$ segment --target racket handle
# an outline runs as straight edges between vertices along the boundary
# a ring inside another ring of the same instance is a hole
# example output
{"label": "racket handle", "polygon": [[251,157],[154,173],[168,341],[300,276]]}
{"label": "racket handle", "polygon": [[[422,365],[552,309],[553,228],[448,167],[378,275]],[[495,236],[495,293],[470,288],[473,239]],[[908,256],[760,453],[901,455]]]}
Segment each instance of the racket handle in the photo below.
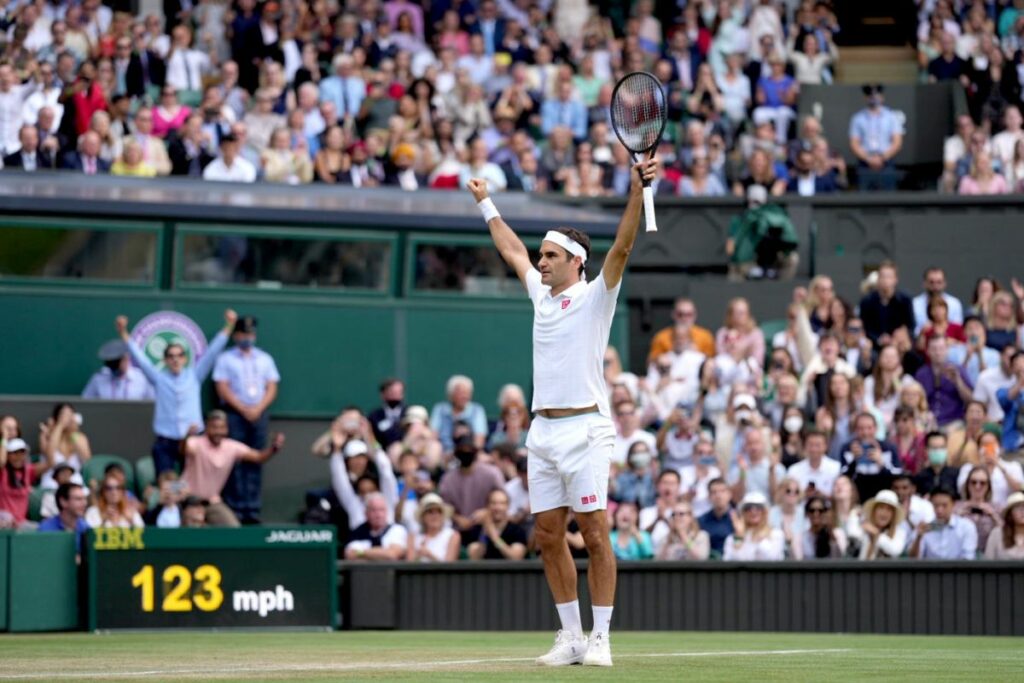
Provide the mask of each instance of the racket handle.
{"label": "racket handle", "polygon": [[653,188],[650,186],[643,186],[643,204],[646,226],[646,232],[656,232],[657,228],[655,219],[654,206],[654,199]]}

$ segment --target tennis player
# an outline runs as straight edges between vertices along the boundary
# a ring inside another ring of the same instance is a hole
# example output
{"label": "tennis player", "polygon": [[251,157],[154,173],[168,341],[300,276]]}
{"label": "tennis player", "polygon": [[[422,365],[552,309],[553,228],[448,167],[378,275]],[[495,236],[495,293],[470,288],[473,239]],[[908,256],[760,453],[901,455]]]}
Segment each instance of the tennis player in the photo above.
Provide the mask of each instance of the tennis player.
{"label": "tennis player", "polygon": [[[504,260],[516,271],[534,305],[533,340],[533,419],[527,439],[529,498],[547,579],[562,624],[551,650],[536,660],[538,664],[556,666],[576,664],[612,666],[609,633],[616,583],[616,563],[610,542],[606,508],[611,457],[615,434],[603,372],[603,361],[623,274],[639,228],[643,201],[641,179],[654,180],[657,162],[650,158],[635,165],[628,202],[600,275],[592,282],[586,282],[584,267],[590,253],[590,238],[583,232],[569,228],[549,231],[541,244],[539,262],[535,269],[524,244],[502,218],[488,194],[485,179],[471,179],[468,185],[487,223],[493,240]],[[583,634],[577,591],[577,572],[566,541],[568,509],[573,510],[590,556],[588,580],[593,607],[593,628],[589,640]]]}

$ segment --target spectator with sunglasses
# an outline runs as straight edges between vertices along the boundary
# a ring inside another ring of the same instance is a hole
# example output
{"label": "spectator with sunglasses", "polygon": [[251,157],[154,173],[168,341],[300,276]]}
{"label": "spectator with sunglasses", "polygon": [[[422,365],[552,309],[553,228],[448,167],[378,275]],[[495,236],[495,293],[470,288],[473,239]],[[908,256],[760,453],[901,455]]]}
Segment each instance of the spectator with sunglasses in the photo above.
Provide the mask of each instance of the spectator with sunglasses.
{"label": "spectator with sunglasses", "polygon": [[164,350],[165,368],[158,370],[135,341],[131,337],[128,330],[128,318],[119,315],[114,321],[118,334],[127,345],[133,359],[153,386],[156,394],[153,423],[153,429],[156,437],[152,450],[156,475],[173,468],[179,460],[180,443],[187,435],[190,427],[202,425],[201,391],[202,383],[210,373],[218,356],[225,346],[237,320],[236,312],[228,308],[224,314],[225,325],[212,340],[204,354],[189,365],[185,347],[178,343],[171,343]]}
{"label": "spectator with sunglasses", "polygon": [[670,513],[670,529],[667,539],[657,552],[656,559],[661,560],[679,561],[688,560],[708,560],[710,549],[710,540],[708,534],[700,528],[690,505],[684,502],[679,502]]}
{"label": "spectator with sunglasses", "polygon": [[141,516],[126,494],[124,480],[112,473],[105,476],[99,491],[96,495],[94,504],[88,508],[85,514],[85,521],[92,528],[108,527],[119,528],[140,528],[145,526]]}
{"label": "spectator with sunglasses", "polygon": [[844,557],[848,546],[848,540],[843,530],[836,527],[831,512],[831,502],[826,498],[817,495],[809,498],[804,505],[805,518],[807,522],[807,526],[801,536],[802,543],[794,545],[794,558],[807,560],[822,559],[835,559]]}

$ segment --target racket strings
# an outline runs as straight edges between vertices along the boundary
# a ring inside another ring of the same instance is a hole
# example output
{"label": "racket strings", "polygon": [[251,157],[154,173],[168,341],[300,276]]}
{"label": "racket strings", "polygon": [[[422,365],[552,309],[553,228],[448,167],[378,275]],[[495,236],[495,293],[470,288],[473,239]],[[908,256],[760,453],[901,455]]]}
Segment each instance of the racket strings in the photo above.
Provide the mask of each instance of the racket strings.
{"label": "racket strings", "polygon": [[620,138],[629,151],[642,154],[656,145],[663,129],[667,114],[664,91],[657,80],[648,74],[642,73],[634,73],[624,78],[617,88],[612,106],[612,119]]}

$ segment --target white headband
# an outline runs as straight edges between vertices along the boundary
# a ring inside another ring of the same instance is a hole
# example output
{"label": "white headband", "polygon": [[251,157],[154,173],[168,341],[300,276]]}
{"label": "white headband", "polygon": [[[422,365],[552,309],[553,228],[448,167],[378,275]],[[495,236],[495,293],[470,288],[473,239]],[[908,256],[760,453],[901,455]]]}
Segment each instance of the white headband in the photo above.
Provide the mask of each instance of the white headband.
{"label": "white headband", "polygon": [[563,233],[551,230],[547,232],[543,241],[550,241],[562,247],[574,256],[578,256],[582,258],[584,264],[586,263],[587,257],[585,248],[581,245]]}

